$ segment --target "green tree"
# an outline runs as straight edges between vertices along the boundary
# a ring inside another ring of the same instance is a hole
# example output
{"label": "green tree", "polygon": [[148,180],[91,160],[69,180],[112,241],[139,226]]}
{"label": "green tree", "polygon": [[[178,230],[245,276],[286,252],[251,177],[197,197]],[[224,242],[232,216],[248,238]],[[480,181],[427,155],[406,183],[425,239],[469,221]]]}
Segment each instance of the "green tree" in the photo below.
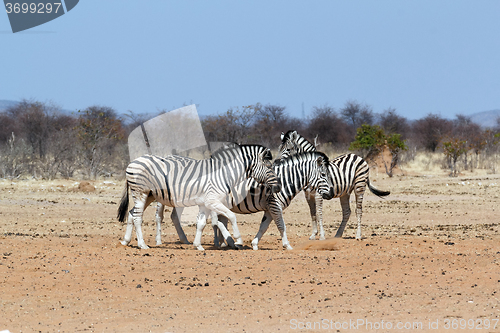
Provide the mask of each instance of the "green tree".
{"label": "green tree", "polygon": [[386,136],[383,130],[380,126],[376,125],[370,125],[364,124],[357,128],[357,132],[354,141],[350,145],[349,150],[358,151],[363,159],[373,159],[380,153],[383,148],[385,144]]}
{"label": "green tree", "polygon": [[391,154],[391,161],[388,169],[385,159],[384,162],[385,169],[387,174],[391,177],[393,176],[393,170],[399,162],[399,157],[402,151],[409,149],[406,144],[406,140],[401,140],[401,134],[394,133],[386,136],[386,145],[388,149]]}
{"label": "green tree", "polygon": [[384,159],[384,165],[387,173],[391,178],[393,175],[393,169],[397,166],[401,152],[407,150],[408,148],[405,140],[401,140],[401,135],[396,133],[386,135],[383,129],[377,125],[367,125],[365,124],[357,129],[357,133],[354,141],[350,145],[349,150],[353,150],[358,151],[363,158],[368,159],[373,159],[386,148],[388,149],[391,154],[391,160],[389,167]]}

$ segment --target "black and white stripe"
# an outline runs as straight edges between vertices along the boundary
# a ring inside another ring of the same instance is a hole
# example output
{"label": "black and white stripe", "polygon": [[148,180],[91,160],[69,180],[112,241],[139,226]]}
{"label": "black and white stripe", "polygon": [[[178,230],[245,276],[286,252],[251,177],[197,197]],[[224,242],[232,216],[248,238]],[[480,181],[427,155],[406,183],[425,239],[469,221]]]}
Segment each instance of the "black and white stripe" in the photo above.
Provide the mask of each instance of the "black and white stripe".
{"label": "black and white stripe", "polygon": [[[224,216],[230,220],[236,240],[236,245],[242,245],[242,240],[236,222],[236,216],[222,202],[230,192],[250,178],[276,191],[280,190],[279,181],[271,167],[272,156],[268,148],[257,145],[234,145],[228,148],[224,148],[214,153],[210,159],[198,160],[174,155],[163,157],[148,155],[137,158],[129,164],[126,170],[126,184],[125,191],[118,210],[118,220],[124,222],[127,211],[129,200],[129,188],[134,201],[134,208],[129,212],[126,232],[122,244],[126,245],[130,242],[133,228],[135,225],[139,248],[148,248],[143,239],[141,227],[143,212],[150,203],[154,201],[172,207],[200,206],[200,211],[210,211]],[[198,249],[202,249],[201,244],[201,234],[205,222],[198,220],[198,226],[194,244]],[[220,228],[225,240],[232,246],[233,241],[224,225],[216,220],[211,222]]]}
{"label": "black and white stripe", "polygon": [[[357,229],[356,238],[361,240],[361,229],[362,203],[366,185],[371,192],[380,197],[389,195],[390,191],[381,191],[372,186],[369,181],[369,167],[367,163],[364,159],[357,155],[349,153],[350,154],[344,154],[330,160],[329,170],[333,184],[333,198],[340,198],[343,216],[342,222],[334,237],[341,237],[351,213],[349,202],[350,194],[354,192],[356,199],[356,212],[358,225]],[[316,147],[310,142],[295,131],[291,130],[281,136],[282,142],[279,148],[277,159],[285,158],[290,155],[305,151],[315,151]],[[322,198],[311,191],[310,194],[306,192],[306,196],[310,209],[312,220],[312,226],[313,230],[310,239],[315,239],[317,232],[317,222],[319,222],[320,228],[320,239],[324,239],[324,232],[322,220]]]}
{"label": "black and white stripe", "polygon": [[[261,222],[259,230],[252,242],[253,249],[257,251],[259,241],[267,230],[271,221],[274,220],[281,234],[283,247],[287,249],[292,249],[288,241],[286,233],[286,228],[283,217],[283,210],[289,206],[292,200],[300,191],[305,190],[315,191],[325,199],[331,199],[332,195],[332,183],[328,171],[329,162],[328,158],[325,154],[318,152],[305,152],[288,157],[274,164],[274,170],[278,177],[282,186],[279,192],[272,194],[263,186],[258,184],[254,181],[250,181],[245,185],[249,187],[247,196],[238,204],[232,206],[231,211],[240,214],[249,214],[261,211],[265,212]],[[220,220],[227,223],[223,217],[219,217]],[[215,241],[217,244],[217,235]]]}

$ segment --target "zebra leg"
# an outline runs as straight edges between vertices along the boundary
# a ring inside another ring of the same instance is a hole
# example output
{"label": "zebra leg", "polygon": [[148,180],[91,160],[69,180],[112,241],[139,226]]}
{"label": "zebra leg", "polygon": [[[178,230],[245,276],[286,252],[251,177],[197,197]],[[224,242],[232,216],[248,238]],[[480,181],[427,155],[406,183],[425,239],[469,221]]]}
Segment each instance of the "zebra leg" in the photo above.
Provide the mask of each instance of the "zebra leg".
{"label": "zebra leg", "polygon": [[144,241],[142,231],[142,227],[143,215],[144,211],[153,200],[154,202],[154,197],[145,193],[140,193],[139,198],[134,198],[135,203],[133,211],[133,222],[136,230],[136,234],[138,243],[138,247],[142,249],[147,249],[149,248]]}
{"label": "zebra leg", "polygon": [[214,246],[218,248],[220,247],[220,240],[219,236],[218,219],[217,213],[213,211],[211,211],[211,220],[212,226],[214,233]]}
{"label": "zebra leg", "polygon": [[362,205],[364,192],[360,192],[362,193],[356,193],[356,213],[358,225],[357,228],[356,238],[357,240],[361,240],[362,236],[361,235],[361,227],[362,209]]}
{"label": "zebra leg", "polygon": [[161,222],[163,221],[164,213],[164,205],[159,202],[158,201],[157,205],[155,217],[156,225],[156,244],[157,246],[162,244],[161,239]]}
{"label": "zebra leg", "polygon": [[[215,226],[213,224],[214,236],[214,245],[217,247],[226,247],[227,245],[224,241],[224,239],[222,235],[222,233],[218,227],[217,223]],[[217,215],[218,220],[225,226],[226,230],[227,228],[228,219],[225,216],[221,215]]]}
{"label": "zebra leg", "polygon": [[263,235],[267,230],[269,226],[272,219],[272,217],[269,211],[266,211],[261,221],[261,223],[257,234],[255,237],[252,241],[252,246],[253,250],[258,250],[258,244]]}
{"label": "zebra leg", "polygon": [[177,232],[180,242],[184,244],[191,244],[188,240],[182,228],[181,224],[181,220],[180,218],[182,214],[182,212],[184,208],[182,207],[175,207],[172,212],[171,214],[171,218]]}
{"label": "zebra leg", "polygon": [[275,222],[277,227],[280,232],[282,240],[282,247],[288,250],[292,250],[293,249],[289,243],[286,232],[286,226],[284,222],[282,206],[274,201],[272,201],[270,207],[270,213],[272,218]]}
{"label": "zebra leg", "polygon": [[323,209],[323,199],[320,194],[316,192],[315,199],[317,213],[316,218],[318,222],[319,220],[320,235],[319,239],[324,241],[325,237],[325,234],[323,226],[323,215],[322,217]]}
{"label": "zebra leg", "polygon": [[315,239],[318,232],[317,226],[316,205],[316,201],[314,191],[311,194],[311,191],[305,191],[305,194],[306,200],[309,206],[311,218],[312,226],[312,233],[310,237],[309,236],[310,241]]}
{"label": "zebra leg", "polygon": [[122,245],[126,246],[130,243],[132,235],[133,229],[133,213],[134,209],[132,208],[129,212],[127,220],[126,234],[125,232],[124,238],[121,242]]}
{"label": "zebra leg", "polygon": [[254,250],[258,250],[258,243],[264,234],[267,230],[271,221],[274,220],[281,235],[283,248],[289,250],[293,249],[290,245],[287,238],[286,229],[282,215],[282,209],[280,205],[276,203],[270,202],[270,210],[266,211],[261,222],[258,233],[252,242],[252,246]]}
{"label": "zebra leg", "polygon": [[224,215],[231,223],[233,231],[234,237],[236,238],[236,242],[234,242],[230,235],[225,225],[217,220],[217,225],[222,233],[223,236],[228,245],[234,248],[235,246],[239,248],[243,245],[243,242],[236,222],[236,215],[220,202],[210,202],[206,204],[207,209],[213,211],[218,214]]}
{"label": "zebra leg", "polygon": [[134,206],[130,211],[128,216],[126,232],[123,240],[121,244],[126,246],[130,243],[134,226],[135,226],[138,243],[139,248],[144,249],[150,248],[145,244],[143,239],[141,226],[142,222],[143,213],[146,207],[153,201],[153,197],[145,193],[134,194],[133,192]]}
{"label": "zebra leg", "polygon": [[335,238],[339,238],[342,237],[345,228],[350,216],[351,212],[349,202],[350,194],[346,194],[340,197],[340,201],[342,209],[343,217],[341,224],[338,229],[336,233]]}
{"label": "zebra leg", "polygon": [[206,225],[206,210],[203,208],[201,206],[197,217],[197,228],[195,237],[193,243],[197,250],[203,251],[204,249],[201,245],[201,238],[203,230]]}

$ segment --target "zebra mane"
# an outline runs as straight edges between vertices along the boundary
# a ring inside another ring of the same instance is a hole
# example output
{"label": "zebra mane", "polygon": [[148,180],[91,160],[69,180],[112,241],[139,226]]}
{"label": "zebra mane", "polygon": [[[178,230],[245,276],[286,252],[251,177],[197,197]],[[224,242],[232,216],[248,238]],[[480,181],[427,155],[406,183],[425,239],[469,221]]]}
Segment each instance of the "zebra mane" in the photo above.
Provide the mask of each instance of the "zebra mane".
{"label": "zebra mane", "polygon": [[[315,151],[316,147],[314,143],[310,141],[303,136],[299,134],[296,130],[289,130],[287,133],[282,136],[282,144],[286,143],[287,142],[291,142],[295,145],[293,146],[299,147],[306,148],[306,151]],[[300,149],[295,148],[298,150]]]}
{"label": "zebra mane", "polygon": [[298,135],[297,131],[295,130],[288,130],[287,132],[283,134],[282,132],[282,138],[281,136],[282,142],[282,143],[286,141],[291,140],[292,135],[295,133]]}
{"label": "zebra mane", "polygon": [[302,152],[297,154],[291,155],[288,156],[282,159],[274,161],[275,166],[276,165],[287,165],[291,163],[293,163],[298,160],[300,161],[306,159],[310,156],[311,156],[316,159],[318,157],[322,157],[326,165],[330,164],[329,163],[329,159],[327,155],[322,152],[316,151],[312,151],[310,152]]}
{"label": "zebra mane", "polygon": [[248,151],[252,152],[256,154],[261,152],[265,152],[263,159],[272,160],[272,154],[270,150],[265,147],[261,145],[255,144],[240,144],[233,142],[231,142],[226,144],[212,153],[211,158],[218,159],[222,158],[223,159],[227,158],[227,153],[233,151],[244,151],[248,152]]}

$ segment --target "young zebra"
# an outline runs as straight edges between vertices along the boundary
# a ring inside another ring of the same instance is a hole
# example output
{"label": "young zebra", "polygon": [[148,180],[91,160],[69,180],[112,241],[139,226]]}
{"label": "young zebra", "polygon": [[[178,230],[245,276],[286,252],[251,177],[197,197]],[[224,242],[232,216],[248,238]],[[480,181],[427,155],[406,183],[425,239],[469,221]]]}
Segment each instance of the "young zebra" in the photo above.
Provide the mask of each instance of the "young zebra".
{"label": "young zebra", "polygon": [[[134,202],[134,208],[129,212],[126,232],[122,244],[129,245],[134,225],[137,233],[138,246],[143,249],[148,248],[143,239],[141,227],[144,210],[155,200],[160,203],[172,207],[185,207],[198,205],[224,216],[230,220],[237,246],[243,244],[236,222],[236,215],[223,205],[222,201],[235,187],[244,182],[249,178],[253,178],[259,183],[269,186],[275,192],[280,191],[280,185],[271,165],[272,156],[268,148],[257,145],[235,145],[231,147],[219,150],[213,154],[211,158],[203,160],[196,160],[184,157],[171,155],[164,158],[150,155],[140,157],[131,162],[126,169],[126,181],[124,194],[118,210],[118,220],[124,222],[129,202],[129,186]],[[225,240],[230,246],[234,247],[234,242],[225,226],[216,219],[211,222],[220,228]],[[201,244],[194,242],[194,246],[202,250]]]}
{"label": "young zebra", "polygon": [[[273,194],[263,185],[259,184],[251,179],[237,187],[226,199],[224,203],[235,213],[248,214],[264,211],[265,213],[262,219],[258,233],[252,242],[253,249],[258,251],[258,242],[267,230],[271,221],[274,220],[281,234],[283,247],[287,249],[292,249],[287,238],[285,224],[281,212],[288,207],[295,196],[301,191],[305,189],[316,190],[324,199],[331,199],[333,194],[331,190],[332,184],[328,171],[329,161],[327,156],[319,152],[307,152],[300,154],[294,155],[282,160],[274,165],[274,172],[278,175],[281,185],[281,191]],[[219,239],[216,228],[214,228],[215,235],[214,240],[215,245],[219,246]],[[173,220],[177,230],[182,230],[178,219]],[[223,216],[217,217],[222,223],[227,224],[227,219]],[[157,214],[163,211],[163,207],[158,206]],[[206,212],[203,212],[204,215],[206,219]]]}
{"label": "young zebra", "polygon": [[[351,213],[349,202],[350,195],[354,191],[356,199],[356,211],[358,226],[357,228],[356,239],[361,239],[361,229],[362,203],[366,185],[367,185],[371,192],[380,197],[389,195],[390,191],[381,191],[372,186],[369,181],[369,167],[366,161],[359,156],[350,153],[344,154],[330,160],[329,171],[331,175],[333,184],[333,198],[339,197],[342,209],[343,216],[341,224],[337,231],[335,237],[342,237],[346,225]],[[316,151],[315,146],[310,142],[295,131],[290,129],[286,134],[282,133],[281,138],[282,142],[279,148],[277,160],[284,158],[290,155],[305,151]],[[306,191],[306,198],[309,205],[312,221],[312,234],[309,239],[315,239],[318,232],[317,223],[319,220],[320,232],[320,239],[325,239],[324,232],[322,214],[322,198],[318,196],[311,190],[308,194]]]}

